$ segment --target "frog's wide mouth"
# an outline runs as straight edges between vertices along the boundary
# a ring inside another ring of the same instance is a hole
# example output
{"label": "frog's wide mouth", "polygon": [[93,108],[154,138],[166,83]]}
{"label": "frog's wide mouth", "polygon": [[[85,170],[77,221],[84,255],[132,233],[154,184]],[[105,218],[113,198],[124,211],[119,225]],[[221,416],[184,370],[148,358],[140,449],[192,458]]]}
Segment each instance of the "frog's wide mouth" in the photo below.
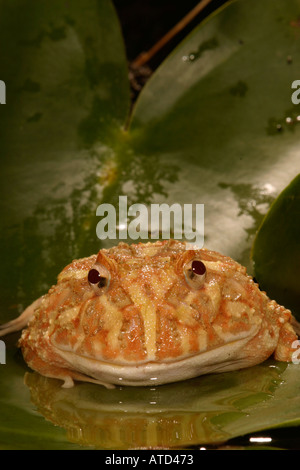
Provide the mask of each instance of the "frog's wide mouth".
{"label": "frog's wide mouth", "polygon": [[253,358],[245,357],[242,353],[244,347],[253,337],[253,331],[246,336],[240,337],[217,348],[186,357],[163,362],[127,363],[122,364],[118,363],[106,362],[100,359],[91,358],[79,355],[71,351],[61,350],[56,347],[56,353],[60,355],[69,365],[69,369],[83,374],[92,381],[98,381],[102,383],[120,385],[143,386],[152,386],[184,380],[209,373],[216,373],[239,369],[253,365],[261,361],[261,358]]}

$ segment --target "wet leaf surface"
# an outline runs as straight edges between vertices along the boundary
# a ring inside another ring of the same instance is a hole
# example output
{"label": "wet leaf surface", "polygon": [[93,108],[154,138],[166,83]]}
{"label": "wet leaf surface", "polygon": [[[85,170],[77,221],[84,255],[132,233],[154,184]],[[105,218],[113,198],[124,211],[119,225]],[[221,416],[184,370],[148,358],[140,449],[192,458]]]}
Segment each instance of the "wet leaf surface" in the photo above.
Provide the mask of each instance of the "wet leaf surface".
{"label": "wet leaf surface", "polygon": [[278,197],[273,203],[269,211],[265,217],[255,239],[253,247],[253,258],[255,265],[255,275],[262,289],[266,290],[268,294],[274,298],[280,303],[290,308],[298,320],[300,320],[300,288],[299,277],[300,255],[300,175],[298,175]]}
{"label": "wet leaf surface", "polygon": [[168,163],[178,171],[176,184],[164,184],[168,191],[167,201],[198,202],[205,203],[205,246],[225,253],[242,262],[251,270],[249,253],[253,237],[271,202],[290,181],[299,168],[299,138],[300,126],[296,118],[300,111],[291,102],[291,87],[299,60],[298,46],[299,36],[293,21],[297,18],[299,3],[292,1],[287,4],[280,1],[271,2],[267,0],[263,2],[253,1],[250,9],[248,1],[237,1],[222,9],[193,31],[173,52],[154,74],[141,94],[130,121],[130,132],[135,154],[147,155],[149,159],[159,154],[160,165]]}
{"label": "wet leaf surface", "polygon": [[1,270],[2,320],[13,315],[18,304],[20,309],[43,293],[55,282],[58,270],[77,257],[84,256],[99,249],[99,241],[95,236],[95,211],[109,178],[106,169],[113,154],[111,147],[112,135],[120,133],[129,111],[129,86],[127,76],[127,66],[121,34],[116,14],[110,2],[93,0],[86,2],[79,0],[69,3],[54,0],[50,3],[18,0],[11,5],[1,1],[0,38],[0,59],[1,77],[7,84],[7,106],[1,107],[0,122],[1,156],[1,211],[3,227],[1,231],[2,263]]}
{"label": "wet leaf surface", "polygon": [[46,378],[30,371],[25,366],[19,352],[11,345],[8,350],[7,365],[1,377],[1,405],[0,448],[59,449],[85,448],[110,449],[151,448],[155,447],[172,448],[189,447],[199,445],[219,445],[238,436],[265,430],[272,436],[272,428],[282,425],[291,426],[299,425],[299,378],[300,370],[297,365],[280,363],[270,360],[260,365],[240,371],[209,375],[182,382],[156,387],[117,387],[113,390],[108,390],[101,386],[79,383],[72,389],[63,389],[61,381]]}

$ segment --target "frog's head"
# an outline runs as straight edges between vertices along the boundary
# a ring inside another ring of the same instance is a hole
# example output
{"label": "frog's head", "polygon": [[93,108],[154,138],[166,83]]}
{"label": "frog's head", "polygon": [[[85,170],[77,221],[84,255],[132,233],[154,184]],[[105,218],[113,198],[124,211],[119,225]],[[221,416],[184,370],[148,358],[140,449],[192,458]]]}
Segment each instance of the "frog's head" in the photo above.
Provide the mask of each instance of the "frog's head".
{"label": "frog's head", "polygon": [[[64,341],[66,330],[77,337],[76,345],[77,353],[119,362],[169,360],[195,354],[220,345],[220,332],[225,336],[224,312],[221,308],[224,292],[227,300],[233,296],[246,296],[246,292],[238,278],[240,273],[242,279],[245,270],[231,259],[207,250],[191,249],[184,243],[172,240],[153,243],[130,245],[123,243],[108,250],[103,249],[95,256],[74,262],[62,271],[58,284],[64,287],[64,296],[71,304],[61,315],[62,326],[57,328],[53,338],[58,347],[62,328]],[[249,330],[247,323],[249,319],[247,315],[244,327]],[[227,319],[227,329],[230,334],[229,317]],[[237,312],[232,312],[232,316],[237,317]]]}

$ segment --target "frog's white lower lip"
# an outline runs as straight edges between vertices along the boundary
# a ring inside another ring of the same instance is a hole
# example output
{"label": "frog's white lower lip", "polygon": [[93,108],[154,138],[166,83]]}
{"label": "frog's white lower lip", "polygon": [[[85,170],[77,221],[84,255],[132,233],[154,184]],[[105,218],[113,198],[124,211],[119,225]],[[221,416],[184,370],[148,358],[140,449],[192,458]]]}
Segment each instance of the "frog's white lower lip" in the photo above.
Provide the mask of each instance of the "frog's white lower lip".
{"label": "frog's white lower lip", "polygon": [[178,360],[163,362],[150,362],[132,365],[129,363],[119,364],[115,364],[92,358],[82,356],[70,351],[62,350],[55,347],[55,352],[61,356],[69,365],[70,370],[74,370],[83,374],[87,377],[88,382],[91,377],[91,381],[109,384],[139,386],[159,385],[184,380],[209,373],[224,372],[254,365],[251,361],[260,362],[261,358],[256,358],[242,357],[241,351],[257,332],[256,329],[252,329],[247,336],[240,337],[220,347]]}

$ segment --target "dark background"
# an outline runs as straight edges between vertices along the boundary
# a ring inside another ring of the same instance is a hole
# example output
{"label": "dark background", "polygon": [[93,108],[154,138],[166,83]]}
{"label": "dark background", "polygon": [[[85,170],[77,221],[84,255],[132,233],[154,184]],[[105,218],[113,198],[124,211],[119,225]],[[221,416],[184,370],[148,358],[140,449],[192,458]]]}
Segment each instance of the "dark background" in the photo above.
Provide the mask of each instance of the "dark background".
{"label": "dark background", "polygon": [[[128,61],[131,62],[143,51],[147,51],[184,17],[188,13],[199,3],[199,0],[186,0],[182,1],[166,0],[114,0],[114,4],[118,14],[125,42]],[[212,0],[210,4],[180,33],[172,40],[147,64],[154,70],[183,38],[204,18],[209,14],[224,4],[228,0]]]}

